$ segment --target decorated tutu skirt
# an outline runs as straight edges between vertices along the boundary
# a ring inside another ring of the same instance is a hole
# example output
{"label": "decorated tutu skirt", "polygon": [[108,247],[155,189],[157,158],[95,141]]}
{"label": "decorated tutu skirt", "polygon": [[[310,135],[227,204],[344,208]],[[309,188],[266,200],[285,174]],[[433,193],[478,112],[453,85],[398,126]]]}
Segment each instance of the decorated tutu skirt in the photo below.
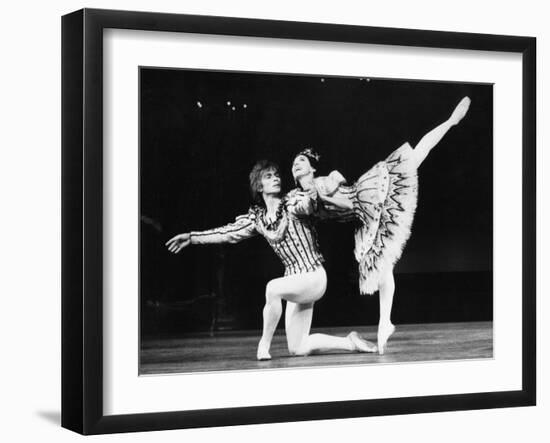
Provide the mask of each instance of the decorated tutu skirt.
{"label": "decorated tutu skirt", "polygon": [[413,155],[413,147],[406,143],[389,155],[385,160],[378,163],[359,178],[355,184],[347,189],[353,202],[354,214],[361,221],[355,232],[355,248],[354,253],[359,265],[359,285],[361,294],[371,294],[378,290],[381,275],[397,262],[410,235],[417,203],[418,187],[417,170]]}

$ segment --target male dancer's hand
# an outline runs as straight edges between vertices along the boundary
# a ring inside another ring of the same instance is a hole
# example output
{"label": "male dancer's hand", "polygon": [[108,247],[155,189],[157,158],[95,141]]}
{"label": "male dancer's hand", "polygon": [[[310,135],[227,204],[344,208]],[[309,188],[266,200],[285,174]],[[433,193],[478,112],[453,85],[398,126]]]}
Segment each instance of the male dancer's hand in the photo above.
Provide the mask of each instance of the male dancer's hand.
{"label": "male dancer's hand", "polygon": [[178,253],[184,248],[188,246],[191,242],[191,235],[188,233],[183,233],[178,235],[177,235],[167,241],[165,245],[167,246],[169,251],[173,253]]}

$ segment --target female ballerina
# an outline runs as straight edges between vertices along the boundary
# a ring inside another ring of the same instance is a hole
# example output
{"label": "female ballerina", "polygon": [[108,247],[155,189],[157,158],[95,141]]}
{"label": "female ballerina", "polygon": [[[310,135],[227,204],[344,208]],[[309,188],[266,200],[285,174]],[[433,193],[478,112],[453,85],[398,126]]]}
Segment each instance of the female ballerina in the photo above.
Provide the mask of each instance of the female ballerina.
{"label": "female ballerina", "polygon": [[267,282],[265,294],[265,305],[263,309],[263,329],[257,352],[258,361],[272,358],[269,352],[273,336],[282,313],[282,300],[286,300],[285,326],[288,349],[291,355],[307,355],[317,351],[343,350],[351,352],[376,352],[376,346],[365,340],[355,331],[350,332],[345,338],[323,334],[310,334],[314,303],[324,295],[327,282],[325,270],[322,264],[324,260],[318,248],[316,232],[308,216],[312,212],[309,203],[288,205],[286,197],[281,198],[281,181],[277,167],[273,162],[261,161],[255,165],[250,174],[250,188],[256,204],[249,209],[248,213],[237,217],[235,222],[221,227],[200,232],[195,231],[176,235],[165,244],[171,252],[177,253],[190,244],[235,243],[259,234],[264,236],[285,267],[284,276]]}
{"label": "female ballerina", "polygon": [[355,232],[355,257],[359,264],[359,285],[361,294],[371,294],[378,290],[379,296],[380,314],[377,337],[378,353],[384,354],[387,342],[396,329],[390,319],[395,287],[393,272],[394,265],[400,257],[405,244],[409,237],[417,203],[417,191],[418,185],[417,170],[429,153],[450,129],[461,121],[467,113],[471,100],[464,96],[447,120],[426,134],[414,148],[406,143],[365,173],[352,186],[347,186],[345,178],[336,170],[324,177],[315,177],[316,168],[320,156],[310,149],[303,150],[294,159],[292,172],[299,189],[289,192],[289,205],[305,205],[309,199],[317,217],[324,219],[335,219],[339,221],[358,220],[359,225]]}

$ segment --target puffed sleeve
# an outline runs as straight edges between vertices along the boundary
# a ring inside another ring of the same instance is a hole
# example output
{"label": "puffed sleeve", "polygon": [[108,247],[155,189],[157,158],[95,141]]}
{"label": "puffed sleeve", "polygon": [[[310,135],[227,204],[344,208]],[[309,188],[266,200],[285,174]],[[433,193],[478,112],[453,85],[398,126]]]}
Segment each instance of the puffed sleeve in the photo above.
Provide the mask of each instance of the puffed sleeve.
{"label": "puffed sleeve", "polygon": [[326,194],[329,195],[333,194],[339,186],[346,183],[345,177],[338,171],[334,170],[327,176],[325,180]]}
{"label": "puffed sleeve", "polygon": [[203,231],[191,231],[190,236],[191,244],[204,244],[227,243],[237,243],[241,241],[252,237],[258,234],[255,226],[254,215],[253,211],[249,211],[249,213],[236,217],[235,222],[216,228]]}

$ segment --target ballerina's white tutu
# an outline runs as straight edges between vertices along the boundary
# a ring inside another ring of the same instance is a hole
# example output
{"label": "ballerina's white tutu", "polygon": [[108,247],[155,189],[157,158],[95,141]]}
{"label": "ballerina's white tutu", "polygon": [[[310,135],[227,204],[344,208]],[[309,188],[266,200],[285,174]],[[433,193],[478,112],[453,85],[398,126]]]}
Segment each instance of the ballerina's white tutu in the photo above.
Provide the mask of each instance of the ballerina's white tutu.
{"label": "ballerina's white tutu", "polygon": [[417,204],[418,186],[417,169],[414,159],[413,150],[410,144],[406,143],[393,152],[384,160],[375,165],[365,173],[351,186],[346,185],[344,177],[336,170],[327,176],[315,178],[315,184],[318,194],[347,200],[352,203],[353,209],[324,204],[320,197],[317,212],[318,218],[345,221],[354,219],[360,222],[355,232],[355,257],[359,265],[359,286],[361,294],[371,294],[378,290],[380,277],[388,267],[392,267],[399,259],[410,234]]}

